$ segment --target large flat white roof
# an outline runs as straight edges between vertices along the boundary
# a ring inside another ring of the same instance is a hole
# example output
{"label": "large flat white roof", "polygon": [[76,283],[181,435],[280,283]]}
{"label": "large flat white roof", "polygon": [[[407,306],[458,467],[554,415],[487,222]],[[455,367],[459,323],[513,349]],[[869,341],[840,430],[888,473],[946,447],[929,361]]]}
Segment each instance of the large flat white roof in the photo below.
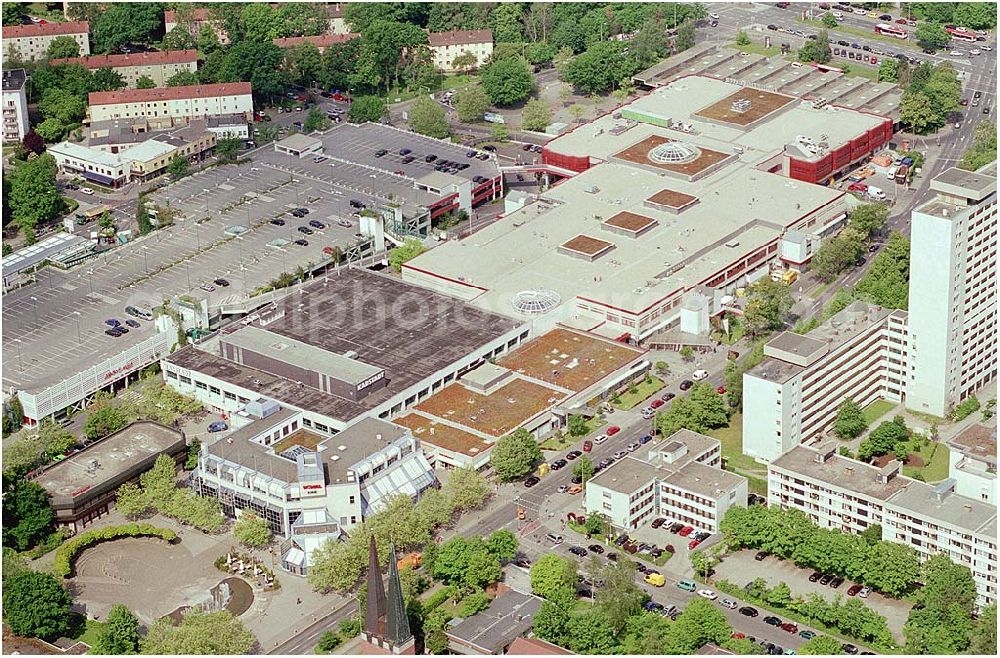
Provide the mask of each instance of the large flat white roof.
{"label": "large flat white roof", "polygon": [[[564,301],[579,296],[637,312],[679,289],[694,287],[720,270],[780,236],[784,228],[817,209],[831,216],[848,208],[851,202],[843,192],[742,166],[730,167],[695,184],[622,163],[605,163],[586,171],[546,192],[539,203],[531,204],[465,239],[442,244],[406,265],[487,289],[473,303],[496,312],[510,313],[510,298],[518,291],[536,288],[554,289]],[[614,244],[614,248],[592,262],[560,252],[560,246],[581,233]],[[657,221],[655,226],[636,238],[604,229],[602,222],[625,210]],[[698,197],[698,203],[677,215],[645,206],[645,200],[665,188]]]}
{"label": "large flat white roof", "polygon": [[692,124],[693,133],[670,130],[642,122],[623,132],[619,131],[629,123],[626,118],[615,118],[616,113],[606,115],[548,143],[549,150],[568,155],[586,155],[605,160],[624,148],[650,135],[659,134],[686,141],[696,145],[732,153],[734,148],[759,151],[761,155],[780,151],[788,144],[794,143],[799,135],[809,137],[817,143],[824,142],[835,148],[884,123],[884,118],[830,105],[815,109],[812,103],[793,99],[771,117],[745,130],[734,124],[722,124],[706,120],[695,113],[741,91],[752,100],[755,90],[708,77],[690,76],[676,80],[641,97],[623,109],[626,115],[631,111],[680,123]]}

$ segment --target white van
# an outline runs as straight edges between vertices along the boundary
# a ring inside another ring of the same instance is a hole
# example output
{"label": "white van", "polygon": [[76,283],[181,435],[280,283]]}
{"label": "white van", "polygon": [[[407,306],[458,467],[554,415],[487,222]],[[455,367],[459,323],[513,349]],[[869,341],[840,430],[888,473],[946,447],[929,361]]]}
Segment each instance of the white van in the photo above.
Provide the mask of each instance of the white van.
{"label": "white van", "polygon": [[886,199],[885,192],[881,189],[877,187],[873,186],[869,186],[867,192],[870,199],[875,200],[882,200]]}
{"label": "white van", "polygon": [[701,381],[707,378],[709,374],[707,370],[696,370],[692,375],[692,379],[695,381]]}
{"label": "white van", "polygon": [[886,178],[891,181],[894,180],[896,174],[898,170],[898,166],[891,166],[886,173]]}

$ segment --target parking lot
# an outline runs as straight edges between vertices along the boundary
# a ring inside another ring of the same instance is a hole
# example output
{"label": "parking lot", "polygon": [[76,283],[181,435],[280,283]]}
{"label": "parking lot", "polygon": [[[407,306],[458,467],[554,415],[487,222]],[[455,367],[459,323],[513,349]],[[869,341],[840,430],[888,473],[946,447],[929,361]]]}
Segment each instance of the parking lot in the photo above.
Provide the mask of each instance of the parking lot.
{"label": "parking lot", "polygon": [[[813,570],[800,568],[791,562],[771,556],[762,561],[754,560],[756,551],[743,550],[732,554],[716,567],[716,577],[726,579],[741,586],[756,578],[763,578],[771,588],[781,582],[785,582],[790,588],[794,596],[815,593],[830,601],[836,596],[848,599],[847,591],[854,583],[846,581],[838,588],[834,589],[816,582],[808,582]],[[863,601],[877,613],[886,617],[889,628],[899,642],[903,641],[902,631],[911,607],[911,603],[886,597],[874,591]]]}
{"label": "parking lot", "polygon": [[[344,247],[357,241],[357,219],[348,228],[327,222],[326,228],[304,236],[295,229],[314,217],[326,223],[328,217],[349,214],[335,196],[320,194],[326,183],[293,176],[273,168],[246,164],[216,167],[191,176],[152,195],[152,206],[168,207],[180,213],[175,224],[91,259],[67,272],[47,267],[38,272],[38,283],[6,294],[4,300],[4,385],[32,390],[51,385],[151,336],[151,321],[119,338],[104,335],[106,318],[126,319],[123,310],[126,305],[157,306],[166,298],[192,292],[214,305],[256,289],[284,272],[294,272],[299,265],[322,262],[326,245]],[[304,221],[288,215],[287,211],[300,205],[313,210]],[[242,225],[251,229],[236,238],[225,230]],[[272,217],[284,217],[284,227],[268,223]],[[227,279],[228,287],[212,283],[217,278]],[[305,236],[308,246],[292,244]]]}

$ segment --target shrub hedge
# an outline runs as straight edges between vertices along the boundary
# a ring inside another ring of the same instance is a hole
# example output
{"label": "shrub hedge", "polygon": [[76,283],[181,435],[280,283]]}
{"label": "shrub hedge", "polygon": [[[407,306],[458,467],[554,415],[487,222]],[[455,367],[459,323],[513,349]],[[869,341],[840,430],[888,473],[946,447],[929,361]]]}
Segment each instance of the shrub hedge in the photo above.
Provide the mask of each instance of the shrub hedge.
{"label": "shrub hedge", "polygon": [[122,525],[104,527],[86,531],[68,540],[57,549],[54,558],[54,573],[64,578],[69,577],[72,572],[74,560],[79,553],[90,546],[107,541],[130,537],[158,537],[169,542],[174,541],[177,536],[173,530],[162,528],[146,523],[133,523]]}

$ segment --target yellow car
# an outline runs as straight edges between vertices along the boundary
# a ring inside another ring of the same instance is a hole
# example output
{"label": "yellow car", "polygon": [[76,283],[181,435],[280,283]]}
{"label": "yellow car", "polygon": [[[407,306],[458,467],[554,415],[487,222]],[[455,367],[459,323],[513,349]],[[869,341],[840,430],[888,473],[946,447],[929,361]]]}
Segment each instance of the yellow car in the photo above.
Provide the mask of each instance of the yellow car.
{"label": "yellow car", "polygon": [[878,18],[879,14],[877,12],[871,11],[873,12],[868,12],[867,15],[870,18]]}
{"label": "yellow car", "polygon": [[646,583],[653,585],[657,587],[662,587],[665,583],[665,579],[663,575],[659,573],[654,572],[646,575],[644,579]]}

